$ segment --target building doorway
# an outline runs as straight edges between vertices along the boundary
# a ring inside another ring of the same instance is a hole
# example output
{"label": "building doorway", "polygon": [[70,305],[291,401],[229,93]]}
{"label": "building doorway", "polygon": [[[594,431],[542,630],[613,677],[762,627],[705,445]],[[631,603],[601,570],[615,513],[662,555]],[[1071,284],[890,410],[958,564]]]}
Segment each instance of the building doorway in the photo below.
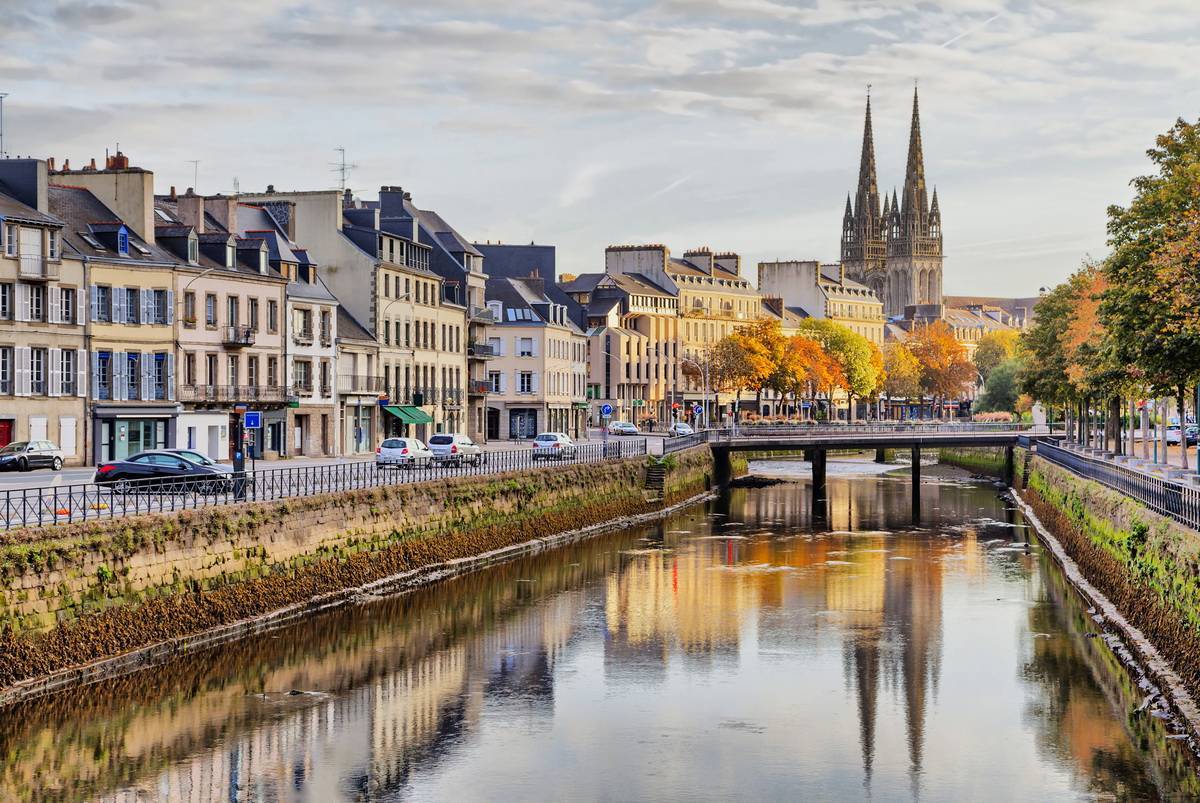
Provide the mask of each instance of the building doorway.
{"label": "building doorway", "polygon": [[488,407],[486,413],[486,439],[491,440],[500,439],[500,409]]}

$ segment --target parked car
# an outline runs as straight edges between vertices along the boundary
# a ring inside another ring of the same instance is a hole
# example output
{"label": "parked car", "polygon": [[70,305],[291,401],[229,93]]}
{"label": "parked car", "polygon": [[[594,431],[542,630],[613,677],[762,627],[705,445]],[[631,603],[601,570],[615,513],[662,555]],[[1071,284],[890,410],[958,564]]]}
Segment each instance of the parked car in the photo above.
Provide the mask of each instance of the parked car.
{"label": "parked car", "polygon": [[216,463],[203,464],[195,462],[169,450],[148,450],[133,455],[124,460],[102,463],[97,467],[93,482],[121,491],[197,490],[204,493],[223,493],[232,489],[232,470]]}
{"label": "parked car", "polygon": [[0,450],[0,470],[10,470],[27,471],[39,468],[49,468],[57,472],[63,465],[63,455],[60,449],[49,440],[11,442]]}
{"label": "parked car", "polygon": [[[1173,445],[1179,445],[1181,429],[1179,425],[1168,425],[1166,433],[1166,443]],[[1200,437],[1200,428],[1195,425],[1188,425],[1185,429],[1187,445],[1195,445]]]}
{"label": "parked car", "polygon": [[166,449],[165,451],[178,455],[188,460],[203,465],[219,465],[218,463],[200,452],[190,449]]}
{"label": "parked car", "polygon": [[462,465],[467,463],[478,465],[486,461],[486,457],[482,447],[472,441],[467,435],[452,433],[434,435],[429,438],[428,444],[436,462],[454,465]]}
{"label": "parked car", "polygon": [[558,432],[539,433],[534,439],[532,460],[547,459],[574,459],[577,454],[577,447],[567,434]]}
{"label": "parked car", "polygon": [[376,450],[376,467],[380,469],[392,467],[397,467],[409,469],[416,468],[430,468],[434,460],[434,454],[425,443],[415,438],[386,438]]}
{"label": "parked car", "polygon": [[690,425],[685,422],[677,422],[672,423],[667,433],[672,437],[691,435],[696,431]]}
{"label": "parked car", "polygon": [[609,434],[616,435],[636,435],[640,434],[638,427],[632,423],[620,421],[610,423],[608,430]]}

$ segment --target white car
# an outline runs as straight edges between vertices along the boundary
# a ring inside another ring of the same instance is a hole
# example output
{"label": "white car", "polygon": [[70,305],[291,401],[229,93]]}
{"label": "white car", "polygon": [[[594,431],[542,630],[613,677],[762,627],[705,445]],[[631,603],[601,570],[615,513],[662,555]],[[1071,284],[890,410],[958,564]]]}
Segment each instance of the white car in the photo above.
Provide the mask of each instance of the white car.
{"label": "white car", "polygon": [[610,423],[608,430],[609,434],[616,435],[638,435],[640,432],[637,426],[629,422],[620,421]]}
{"label": "white car", "polygon": [[577,447],[567,434],[556,432],[539,433],[534,440],[532,460],[545,459],[572,459],[576,457]]}
{"label": "white car", "polygon": [[419,440],[414,438],[386,438],[376,450],[376,464],[377,468],[399,467],[409,469],[417,467],[424,468],[429,468],[434,460],[434,453],[423,443]]}
{"label": "white car", "polygon": [[465,434],[437,434],[430,437],[428,443],[429,447],[433,454],[435,461],[455,465],[462,465],[468,463],[475,465],[479,465],[485,462],[486,458],[482,447],[475,443]]}
{"label": "white car", "polygon": [[691,426],[685,422],[674,422],[670,427],[668,431],[669,435],[673,437],[691,435],[695,432]]}

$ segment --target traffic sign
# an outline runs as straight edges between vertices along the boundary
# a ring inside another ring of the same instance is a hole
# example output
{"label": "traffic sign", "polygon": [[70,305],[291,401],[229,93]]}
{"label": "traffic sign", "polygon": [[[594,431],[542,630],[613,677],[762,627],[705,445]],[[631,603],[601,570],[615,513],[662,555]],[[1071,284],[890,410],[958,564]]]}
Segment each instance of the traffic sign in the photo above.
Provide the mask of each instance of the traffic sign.
{"label": "traffic sign", "polygon": [[692,411],[694,415],[699,416],[703,414],[703,407],[698,404],[693,406]]}
{"label": "traffic sign", "polygon": [[243,415],[243,426],[247,429],[258,429],[262,427],[262,413],[259,411],[251,411],[247,410]]}
{"label": "traffic sign", "polygon": [[606,403],[601,405],[600,412],[603,417],[612,417],[613,409],[611,404]]}

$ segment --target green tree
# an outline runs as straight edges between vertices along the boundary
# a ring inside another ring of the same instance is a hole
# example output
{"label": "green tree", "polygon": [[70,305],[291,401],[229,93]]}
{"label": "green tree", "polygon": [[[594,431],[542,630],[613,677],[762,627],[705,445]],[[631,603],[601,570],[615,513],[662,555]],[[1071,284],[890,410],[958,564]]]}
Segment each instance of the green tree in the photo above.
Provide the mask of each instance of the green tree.
{"label": "green tree", "polygon": [[885,375],[884,390],[891,398],[911,398],[921,394],[921,364],[908,348],[902,342],[890,342],[885,345],[883,352],[883,362]]}
{"label": "green tree", "polygon": [[980,338],[972,360],[980,374],[986,380],[996,366],[1014,357],[1018,348],[1019,334],[1016,330],[996,330],[985,334]]}
{"label": "green tree", "polygon": [[1005,361],[994,367],[987,378],[984,389],[975,407],[978,412],[1016,412],[1020,395],[1018,377],[1021,365],[1018,359],[1014,358]]}
{"label": "green tree", "polygon": [[871,398],[877,391],[880,367],[873,358],[872,345],[867,338],[840,324],[829,320],[807,319],[800,324],[800,332],[818,341],[839,364],[846,379],[848,394],[862,398]]}

